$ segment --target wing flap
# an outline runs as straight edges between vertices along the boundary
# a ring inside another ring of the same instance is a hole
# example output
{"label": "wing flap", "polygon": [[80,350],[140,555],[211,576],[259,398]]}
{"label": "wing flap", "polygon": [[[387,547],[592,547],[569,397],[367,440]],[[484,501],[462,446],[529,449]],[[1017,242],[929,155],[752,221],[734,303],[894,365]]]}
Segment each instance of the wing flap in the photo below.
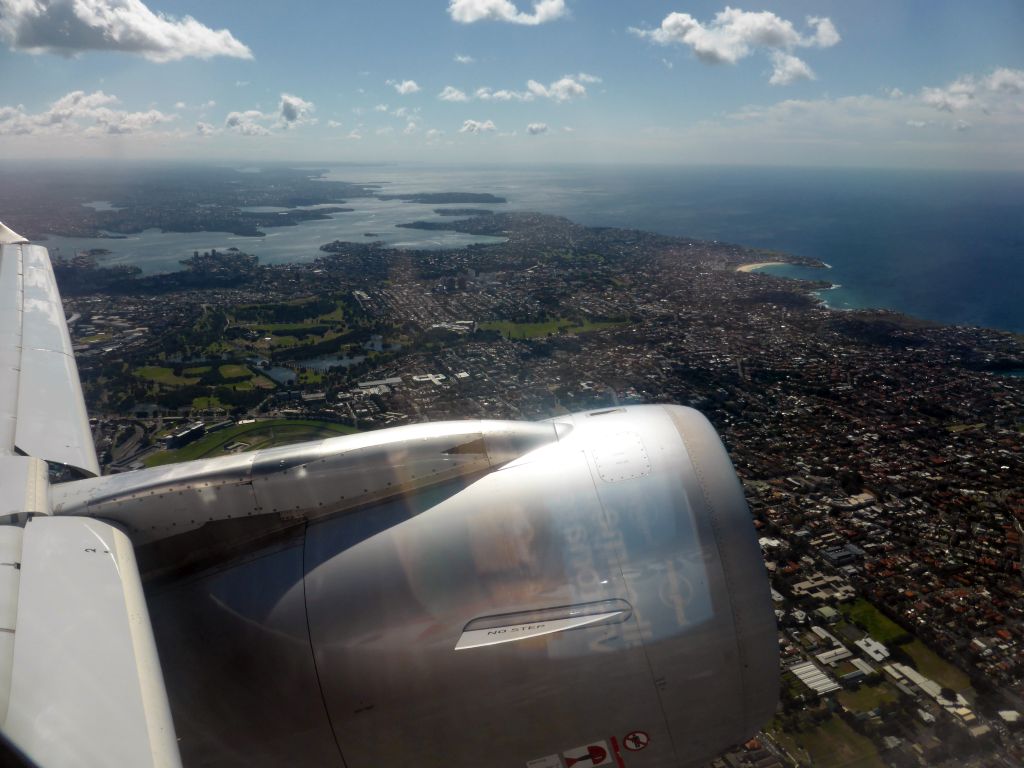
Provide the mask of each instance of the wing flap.
{"label": "wing flap", "polygon": [[0,245],[0,318],[3,330],[0,338],[0,450],[10,450],[72,467],[87,475],[99,475],[99,469],[61,300],[46,249],[39,246],[17,243]]}

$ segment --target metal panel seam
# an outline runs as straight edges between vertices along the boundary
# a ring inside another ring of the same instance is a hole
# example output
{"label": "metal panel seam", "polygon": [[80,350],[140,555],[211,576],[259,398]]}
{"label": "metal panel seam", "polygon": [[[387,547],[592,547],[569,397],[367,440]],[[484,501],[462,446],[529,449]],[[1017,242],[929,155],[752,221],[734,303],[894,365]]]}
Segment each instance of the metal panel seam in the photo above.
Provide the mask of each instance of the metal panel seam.
{"label": "metal panel seam", "polygon": [[[672,419],[677,425],[679,434],[696,477],[699,483],[715,540],[716,550],[721,563],[722,574],[726,584],[726,591],[729,596],[735,594],[736,585],[733,580],[733,571],[727,550],[723,545],[720,515],[716,507],[712,502],[705,473],[696,457],[698,452],[691,449],[691,444],[681,419],[678,419],[675,413],[670,413]],[[743,708],[744,722],[748,722],[751,713],[748,706],[749,699],[748,682],[745,670],[748,665],[740,629],[743,623],[733,600],[728,599],[729,609],[733,622],[733,638],[740,667],[738,671],[742,693],[741,700]]]}
{"label": "metal panel seam", "polygon": [[[655,687],[656,699],[670,743],[673,755],[677,764],[680,762],[680,755],[661,693],[658,689],[657,678],[645,643],[642,635],[639,631],[637,635],[650,678],[651,684]],[[594,496],[602,513],[603,521],[607,524],[610,517],[600,491],[599,477],[595,476],[596,462],[592,452],[581,447],[580,451],[584,457],[584,462],[594,490]],[[614,556],[619,578],[624,586],[629,590],[629,583],[625,575],[620,551],[615,551]],[[630,591],[629,595],[633,600],[633,605],[637,604],[636,596]],[[637,620],[635,609],[630,619]]]}
{"label": "metal panel seam", "polygon": [[307,541],[309,525],[307,521],[304,532],[302,547],[302,574],[303,608],[307,638],[313,666],[313,670],[316,677],[318,690],[326,718],[343,767],[347,768],[347,764],[330,711],[322,682],[321,675],[313,642],[309,618],[309,607],[307,589],[307,566],[306,562],[307,548]]}

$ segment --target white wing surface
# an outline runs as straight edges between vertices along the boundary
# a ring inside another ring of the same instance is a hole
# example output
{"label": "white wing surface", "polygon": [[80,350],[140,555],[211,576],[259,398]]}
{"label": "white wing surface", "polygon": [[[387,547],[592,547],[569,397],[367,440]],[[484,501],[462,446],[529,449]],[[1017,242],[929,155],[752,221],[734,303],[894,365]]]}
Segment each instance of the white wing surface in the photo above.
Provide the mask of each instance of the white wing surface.
{"label": "white wing surface", "polygon": [[178,766],[180,762],[170,711],[133,548],[126,534],[105,523],[87,518],[40,516],[32,518],[23,529],[19,558],[21,563],[8,709],[3,731],[15,744],[41,766]]}
{"label": "white wing surface", "polygon": [[99,475],[99,469],[63,309],[46,249],[26,242],[0,224],[0,390],[0,451],[17,453],[68,466],[84,477]]}
{"label": "white wing surface", "polygon": [[179,766],[180,756],[132,542],[124,532],[105,522],[75,516],[53,517],[50,499],[50,468],[61,465],[82,478],[98,475],[99,471],[60,298],[46,249],[30,244],[0,224],[0,668],[0,725],[5,736],[34,762],[47,768],[69,766]]}

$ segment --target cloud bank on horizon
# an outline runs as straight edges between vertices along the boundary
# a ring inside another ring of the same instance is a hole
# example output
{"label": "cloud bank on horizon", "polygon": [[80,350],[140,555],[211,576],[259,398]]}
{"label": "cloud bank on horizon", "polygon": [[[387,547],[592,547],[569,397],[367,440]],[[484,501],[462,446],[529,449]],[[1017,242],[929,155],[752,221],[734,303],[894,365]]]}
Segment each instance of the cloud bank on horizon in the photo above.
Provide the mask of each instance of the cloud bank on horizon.
{"label": "cloud bank on horizon", "polygon": [[987,112],[1000,107],[1005,98],[1024,94],[1024,70],[1015,70],[1007,68],[998,68],[987,76],[979,79],[971,75],[961,76],[945,87],[925,87],[921,93],[921,98],[924,103],[939,110],[951,113],[974,107],[979,107]]}
{"label": "cloud bank on horizon", "polygon": [[252,59],[252,51],[225,29],[214,30],[189,16],[179,19],[151,11],[141,0],[0,0],[0,35],[11,48],[32,53],[53,53],[70,57],[85,51],[118,51],[139,54],[155,62],[174,61],[189,57],[207,59],[217,56]]}

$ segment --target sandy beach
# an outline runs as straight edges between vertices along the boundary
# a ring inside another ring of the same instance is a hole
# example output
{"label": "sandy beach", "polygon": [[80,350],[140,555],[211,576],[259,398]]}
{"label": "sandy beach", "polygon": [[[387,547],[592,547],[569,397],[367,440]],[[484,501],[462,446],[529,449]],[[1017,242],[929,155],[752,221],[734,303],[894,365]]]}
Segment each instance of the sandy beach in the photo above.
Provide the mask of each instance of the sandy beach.
{"label": "sandy beach", "polygon": [[766,261],[768,262],[763,262],[744,264],[736,268],[736,272],[750,272],[765,267],[785,264],[785,262],[773,261]]}

